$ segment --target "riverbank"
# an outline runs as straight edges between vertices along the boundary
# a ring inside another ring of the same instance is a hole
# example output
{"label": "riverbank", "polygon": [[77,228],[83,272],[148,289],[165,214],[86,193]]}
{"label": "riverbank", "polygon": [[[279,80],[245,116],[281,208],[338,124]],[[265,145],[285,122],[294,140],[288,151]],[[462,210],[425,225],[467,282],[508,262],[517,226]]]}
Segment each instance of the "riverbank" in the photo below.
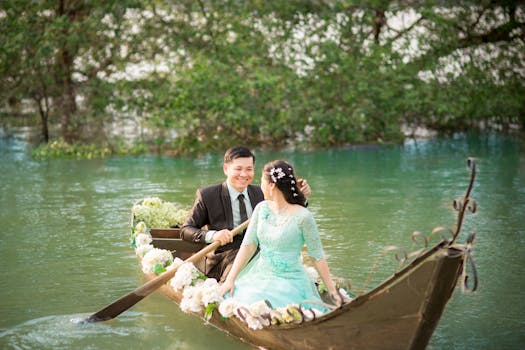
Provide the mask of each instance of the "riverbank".
{"label": "riverbank", "polygon": [[[193,147],[184,148],[179,142],[161,143],[145,138],[142,132],[142,138],[139,134],[131,135],[128,129],[125,137],[115,136],[120,133],[114,130],[112,138],[103,137],[97,142],[79,143],[81,142],[69,143],[62,138],[54,138],[47,144],[39,142],[39,131],[37,127],[29,125],[28,122],[35,120],[30,117],[4,119],[0,127],[0,137],[14,137],[29,143],[31,156],[36,160],[59,159],[99,159],[114,156],[165,156],[169,157],[190,156],[198,156],[217,149],[212,149]],[[469,133],[466,131],[448,132],[442,132],[419,126],[412,126],[403,125],[401,129],[403,138],[398,140],[379,140],[373,143],[362,143],[346,144],[328,147],[315,147],[309,146],[299,140],[289,142],[285,145],[278,146],[264,145],[252,148],[266,151],[304,151],[335,149],[369,149],[387,145],[401,145],[407,142],[432,139],[444,136],[459,135]],[[520,139],[525,139],[525,135],[519,128],[503,129],[500,125],[483,123],[478,126],[478,130],[470,131],[476,133],[493,132],[511,136]]]}

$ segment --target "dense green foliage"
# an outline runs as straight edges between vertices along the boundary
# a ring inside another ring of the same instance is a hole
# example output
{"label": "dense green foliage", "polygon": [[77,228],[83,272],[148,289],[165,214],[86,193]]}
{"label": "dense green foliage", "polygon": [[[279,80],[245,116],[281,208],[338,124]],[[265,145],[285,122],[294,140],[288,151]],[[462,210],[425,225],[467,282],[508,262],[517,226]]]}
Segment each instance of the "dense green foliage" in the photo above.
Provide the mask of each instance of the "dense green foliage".
{"label": "dense green foliage", "polygon": [[519,1],[488,1],[466,2],[456,5],[438,1],[376,1],[368,2],[341,0],[268,2],[264,1],[67,1],[4,1],[0,9],[0,36],[1,108],[4,113],[22,112],[25,106],[39,115],[43,141],[59,136],[71,144],[83,143],[110,145],[113,151],[129,139],[161,152],[176,153],[221,149],[239,143],[254,146],[281,145],[329,146],[353,143],[389,142],[402,140],[401,126],[422,126],[448,132],[482,126],[525,129],[525,5]]}
{"label": "dense green foliage", "polygon": [[143,154],[147,151],[146,146],[138,142],[130,146],[120,143],[108,145],[109,144],[79,143],[67,143],[63,138],[58,138],[46,144],[42,144],[34,149],[32,152],[32,156],[37,159],[42,160],[57,158],[74,159],[89,159],[104,158],[113,155],[138,155]]}

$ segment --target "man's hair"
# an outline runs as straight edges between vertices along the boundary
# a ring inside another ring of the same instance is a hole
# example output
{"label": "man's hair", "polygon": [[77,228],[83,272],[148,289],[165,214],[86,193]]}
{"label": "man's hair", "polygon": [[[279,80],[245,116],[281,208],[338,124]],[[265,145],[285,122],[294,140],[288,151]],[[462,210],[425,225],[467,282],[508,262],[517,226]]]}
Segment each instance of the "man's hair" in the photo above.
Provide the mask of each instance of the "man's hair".
{"label": "man's hair", "polygon": [[232,147],[227,150],[224,156],[224,164],[229,163],[238,158],[247,158],[251,157],[252,158],[254,163],[255,163],[255,157],[253,153],[247,148],[239,146],[235,146],[237,147]]}

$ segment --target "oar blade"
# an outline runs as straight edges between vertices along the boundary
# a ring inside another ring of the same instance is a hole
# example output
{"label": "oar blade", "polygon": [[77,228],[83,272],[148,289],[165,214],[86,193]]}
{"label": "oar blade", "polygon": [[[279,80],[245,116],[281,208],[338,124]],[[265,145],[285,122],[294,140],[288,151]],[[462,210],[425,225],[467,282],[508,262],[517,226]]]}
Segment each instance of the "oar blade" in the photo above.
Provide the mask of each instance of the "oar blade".
{"label": "oar blade", "polygon": [[112,319],[116,317],[133,306],[145,297],[145,295],[138,295],[134,292],[131,292],[114,302],[102,309],[88,317],[84,322],[93,323],[102,321],[106,321]]}

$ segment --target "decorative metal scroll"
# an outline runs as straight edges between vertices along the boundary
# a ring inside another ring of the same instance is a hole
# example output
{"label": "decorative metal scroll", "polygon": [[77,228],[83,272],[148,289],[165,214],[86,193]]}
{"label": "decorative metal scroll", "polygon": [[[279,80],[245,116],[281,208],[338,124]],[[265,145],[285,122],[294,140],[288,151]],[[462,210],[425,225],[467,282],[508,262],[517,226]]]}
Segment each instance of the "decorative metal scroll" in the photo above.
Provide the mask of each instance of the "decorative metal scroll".
{"label": "decorative metal scroll", "polygon": [[470,198],[470,193],[471,193],[476,175],[476,163],[474,158],[468,158],[467,165],[471,170],[470,182],[466,192],[463,198],[455,200],[453,203],[453,207],[458,213],[456,228],[456,230],[451,241],[449,242],[449,246],[454,244],[461,230],[465,212],[467,210],[472,213],[475,213],[477,210],[477,205],[475,200]]}
{"label": "decorative metal scroll", "polygon": [[[462,292],[470,291],[472,292],[477,290],[478,284],[478,279],[477,272],[474,261],[472,255],[472,246],[476,235],[475,233],[471,233],[467,239],[466,246],[464,252],[466,256],[466,260],[463,266],[462,277],[463,282],[462,285]],[[469,282],[471,278],[469,277],[472,276],[473,284],[470,288]],[[467,269],[470,265],[471,274],[467,273]]]}
{"label": "decorative metal scroll", "polygon": [[[477,209],[476,201],[470,197],[476,174],[476,163],[474,158],[467,158],[467,165],[471,171],[469,184],[465,194],[462,198],[453,201],[453,208],[458,212],[457,217],[455,230],[444,226],[437,226],[427,235],[420,231],[414,231],[411,236],[412,240],[415,244],[421,245],[422,247],[409,253],[404,249],[398,246],[386,246],[375,262],[365,281],[362,291],[365,291],[375,272],[381,260],[390,252],[399,263],[399,267],[423,254],[427,251],[429,243],[438,235],[443,242],[448,242],[448,246],[452,246],[456,241],[461,231],[465,213],[467,210],[471,213],[475,213]],[[471,233],[468,237],[464,248],[457,254],[465,254],[465,262],[463,266],[462,280],[463,280],[462,291],[476,291],[478,284],[477,273],[472,256],[472,247],[475,236],[475,233]],[[470,267],[474,286],[470,287],[470,278],[467,272],[468,267]]]}
{"label": "decorative metal scroll", "polygon": [[375,261],[365,281],[363,286],[360,290],[356,291],[358,294],[362,294],[366,291],[367,287],[375,273],[380,262],[387,254],[392,253],[393,255],[399,263],[399,266],[403,265],[408,259],[408,255],[404,249],[398,246],[391,245],[386,247],[385,247]]}

